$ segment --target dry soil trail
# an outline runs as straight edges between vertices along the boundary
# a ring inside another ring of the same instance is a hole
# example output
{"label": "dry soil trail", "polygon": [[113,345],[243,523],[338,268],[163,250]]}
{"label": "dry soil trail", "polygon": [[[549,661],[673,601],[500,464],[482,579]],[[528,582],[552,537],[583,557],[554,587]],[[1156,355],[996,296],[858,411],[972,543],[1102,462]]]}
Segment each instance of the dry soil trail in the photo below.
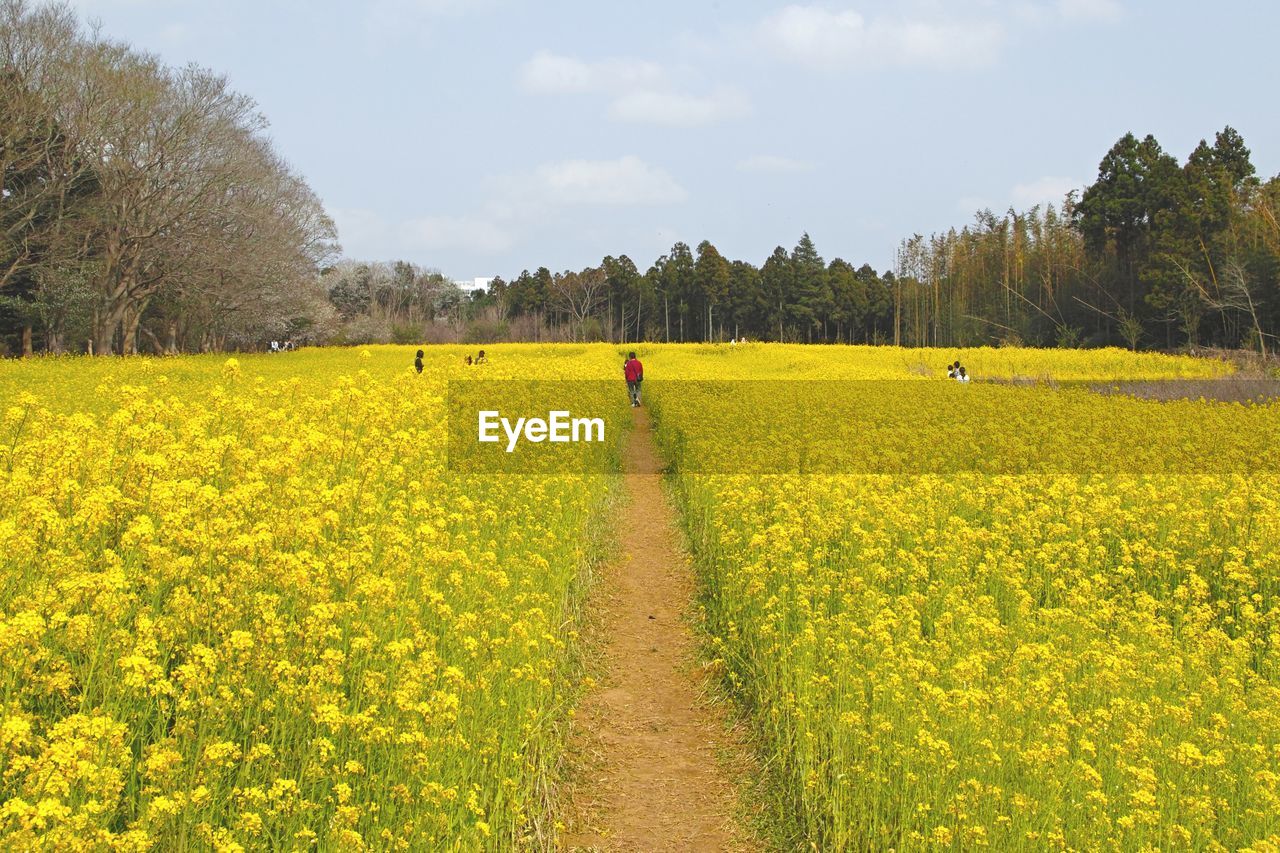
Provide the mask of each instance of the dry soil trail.
{"label": "dry soil trail", "polygon": [[620,512],[622,556],[606,574],[592,601],[598,617],[595,632],[605,657],[603,682],[585,699],[578,713],[572,752],[577,763],[570,799],[570,828],[562,840],[568,850],[682,851],[755,850],[755,846],[734,822],[738,799],[734,779],[749,771],[747,752],[729,729],[722,709],[710,704],[707,680],[698,664],[696,640],[686,618],[693,607],[694,583],[672,510],[661,485],[660,465],[644,408],[635,410],[635,423],[624,456],[627,504]]}

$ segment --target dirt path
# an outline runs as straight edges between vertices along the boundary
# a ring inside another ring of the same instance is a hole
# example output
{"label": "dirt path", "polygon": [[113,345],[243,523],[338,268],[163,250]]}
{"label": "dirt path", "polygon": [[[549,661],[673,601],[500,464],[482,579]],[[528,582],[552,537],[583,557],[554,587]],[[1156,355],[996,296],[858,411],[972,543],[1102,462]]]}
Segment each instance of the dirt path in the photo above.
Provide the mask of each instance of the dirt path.
{"label": "dirt path", "polygon": [[707,703],[708,686],[696,658],[696,640],[685,618],[693,606],[693,579],[671,508],[661,487],[660,465],[644,408],[635,410],[635,425],[624,458],[628,504],[622,511],[628,522],[620,532],[623,557],[605,576],[593,603],[600,617],[596,628],[604,648],[606,674],[601,685],[582,703],[571,753],[578,759],[571,799],[572,823],[563,841],[568,850],[709,851],[753,849],[734,823],[738,792],[730,776],[740,776],[749,765],[745,750],[728,731],[722,710]]}

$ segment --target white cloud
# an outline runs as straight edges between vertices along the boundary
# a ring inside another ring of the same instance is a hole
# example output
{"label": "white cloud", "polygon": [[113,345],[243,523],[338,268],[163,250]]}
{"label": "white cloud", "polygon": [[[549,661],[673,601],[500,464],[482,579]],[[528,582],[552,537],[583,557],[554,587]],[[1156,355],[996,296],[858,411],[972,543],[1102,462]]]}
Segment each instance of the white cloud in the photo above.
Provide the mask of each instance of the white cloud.
{"label": "white cloud", "polygon": [[[68,5],[85,15],[100,11],[105,8],[117,7],[134,8],[150,5],[159,5],[158,0],[109,0],[67,0]],[[54,1],[50,0],[49,5]]]}
{"label": "white cloud", "polygon": [[985,197],[975,196],[966,196],[959,199],[956,204],[956,210],[960,213],[966,215],[970,215],[975,213],[979,210],[1001,208],[1005,206]]}
{"label": "white cloud", "polygon": [[646,163],[633,155],[612,160],[568,160],[540,165],[532,175],[517,179],[508,185],[517,207],[521,201],[554,206],[621,206],[674,204],[685,201],[689,195],[666,170]]}
{"label": "white cloud", "polygon": [[375,256],[382,253],[387,244],[388,227],[384,219],[374,211],[362,208],[327,207],[327,211],[335,224],[345,255],[349,257]]}
{"label": "white cloud", "polygon": [[336,226],[345,257],[368,259],[397,257],[425,250],[457,250],[480,254],[488,254],[508,250],[514,243],[514,237],[501,223],[484,216],[421,216],[392,224],[380,214],[368,209],[331,207],[327,209]]}
{"label": "white cloud", "polygon": [[815,5],[790,5],[760,21],[756,31],[757,39],[765,48],[784,58],[801,64],[828,69],[856,66],[868,67],[920,65],[942,67],[980,66],[992,63],[1006,37],[1003,25],[996,20],[937,20],[879,17],[869,19],[853,9],[838,11]]}
{"label": "white cloud", "polygon": [[1096,22],[1109,23],[1120,20],[1125,14],[1124,6],[1117,0],[1050,0],[1050,2],[1029,2],[1025,0],[1013,8],[1014,15],[1023,22],[1037,26],[1050,26],[1064,24],[1092,23]]}
{"label": "white cloud", "polygon": [[752,113],[750,102],[741,92],[726,89],[717,91],[705,97],[681,93],[643,90],[628,93],[616,99],[610,106],[609,116],[617,121],[687,127],[711,124],[719,121],[746,117]]}
{"label": "white cloud", "polygon": [[502,252],[510,248],[514,242],[511,234],[500,225],[483,217],[467,216],[428,216],[407,221],[400,226],[398,235],[403,245],[430,250],[460,250],[480,254]]}
{"label": "white cloud", "polygon": [[373,10],[386,15],[398,14],[402,17],[413,17],[420,18],[461,15],[492,6],[495,0],[376,0],[368,5]]}
{"label": "white cloud", "polygon": [[[189,0],[65,0],[72,10],[84,23],[101,22],[111,26],[120,12],[139,10],[146,10],[159,18],[180,15],[191,16],[193,5]],[[176,24],[163,29],[161,38],[170,39],[178,26],[187,31],[187,26]],[[36,5],[50,5],[64,0],[37,0]],[[184,37],[190,33],[182,32]]]}
{"label": "white cloud", "polygon": [[172,45],[182,43],[188,40],[190,33],[190,29],[187,25],[180,23],[174,23],[165,27],[160,31],[159,38],[163,41]]}
{"label": "white cloud", "polygon": [[737,89],[721,88],[704,95],[680,91],[672,86],[671,74],[662,65],[644,60],[613,58],[591,62],[543,50],[537,53],[520,67],[518,82],[523,91],[540,95],[567,94],[605,94],[613,97],[607,113],[612,119],[622,122],[686,127],[699,126],[750,115],[752,111],[749,99]]}
{"label": "white cloud", "polygon": [[521,67],[519,75],[520,85],[527,91],[539,94],[562,94],[604,92],[614,92],[638,86],[652,85],[661,81],[665,75],[661,66],[651,62],[625,59],[610,59],[597,62],[589,62],[540,50]]}
{"label": "white cloud", "polygon": [[560,210],[575,208],[674,205],[685,201],[689,194],[669,173],[632,155],[598,161],[579,159],[545,163],[526,173],[490,179],[487,183],[488,196],[470,212],[451,214],[429,214],[394,222],[369,209],[329,207],[347,257],[362,258],[396,257],[423,251],[451,250],[487,256],[508,250],[555,219]]}
{"label": "white cloud", "polygon": [[1083,183],[1070,178],[1053,176],[1046,176],[1028,183],[1021,183],[1014,186],[1010,193],[1010,200],[1017,208],[1027,208],[1037,204],[1042,205],[1051,203],[1059,206],[1068,192],[1082,187]]}
{"label": "white cloud", "polygon": [[391,257],[423,251],[457,251],[486,256],[507,251],[553,218],[560,209],[582,207],[658,206],[683,202],[689,195],[667,172],[630,155],[612,160],[568,160],[544,164],[527,173],[489,180],[489,199],[468,213],[423,215],[392,224],[376,213],[365,209],[330,208],[348,257]]}
{"label": "white cloud", "polygon": [[755,173],[793,174],[808,171],[813,168],[812,164],[805,162],[785,157],[772,155],[757,155],[740,160],[735,166],[739,171]]}
{"label": "white cloud", "polygon": [[957,211],[969,215],[985,208],[998,213],[1013,208],[1022,212],[1036,205],[1043,207],[1051,204],[1060,209],[1063,201],[1068,192],[1081,189],[1084,183],[1070,178],[1055,176],[1045,176],[1031,181],[1017,184],[1005,193],[1003,198],[990,198],[983,196],[967,196],[960,199],[957,204]]}
{"label": "white cloud", "polygon": [[1057,12],[1066,20],[1090,20],[1113,21],[1118,19],[1123,15],[1124,11],[1118,0],[1057,0]]}

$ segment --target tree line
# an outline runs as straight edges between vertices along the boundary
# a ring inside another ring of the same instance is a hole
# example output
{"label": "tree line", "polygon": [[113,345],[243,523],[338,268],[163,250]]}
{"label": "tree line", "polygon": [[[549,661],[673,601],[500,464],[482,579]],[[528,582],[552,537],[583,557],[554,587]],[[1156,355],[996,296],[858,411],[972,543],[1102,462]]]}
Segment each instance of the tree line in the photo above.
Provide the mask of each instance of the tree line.
{"label": "tree line", "polygon": [[1055,204],[1005,212],[978,211],[974,223],[926,238],[918,234],[900,242],[893,268],[882,272],[838,258],[825,262],[806,233],[790,251],[780,245],[759,265],[726,258],[707,240],[693,249],[680,241],[642,272],[628,256],[606,257],[599,265],[579,271],[525,270],[509,281],[497,277],[486,292],[473,294],[471,314],[488,338],[701,342],[742,338],[801,342],[891,344],[906,346],[969,346],[1018,343],[1042,346],[1217,347],[1273,351],[1280,322],[1280,178],[1259,181],[1242,137],[1229,127],[1196,148],[1182,165],[1152,137],[1123,136],[1103,158],[1095,183]]}
{"label": "tree line", "polygon": [[0,340],[15,351],[115,353],[166,352],[251,347],[266,336],[301,338],[333,312],[317,273],[337,255],[336,231],[316,196],[274,151],[265,133],[266,123],[251,99],[232,90],[224,77],[199,67],[170,68],[153,56],[83,29],[67,5],[33,5],[23,0],[0,0]]}
{"label": "tree line", "polygon": [[628,255],[606,257],[597,267],[554,273],[545,267],[523,272],[509,281],[498,276],[485,292],[472,294],[469,307],[476,326],[495,336],[514,334],[524,339],[701,342],[744,338],[814,342],[886,342],[893,333],[895,273],[880,273],[866,263],[858,266],[839,258],[826,263],[806,232],[791,251],[779,246],[762,265],[727,258],[708,240],[693,248],[680,241],[642,272]]}
{"label": "tree line", "polygon": [[1231,127],[1200,143],[1182,164],[1153,138],[1126,134],[1103,156],[1095,182],[1057,204],[997,214],[983,209],[968,226],[902,240],[890,270],[821,255],[807,233],[758,262],[726,258],[710,241],[678,242],[644,269],[624,254],[580,270],[528,269],[479,289],[462,289],[439,272],[405,261],[367,263],[339,259],[336,230],[308,185],[273,151],[256,105],[213,72],[193,66],[178,68],[82,27],[68,6],[0,0],[0,352],[156,353],[260,348],[273,339],[309,343],[566,340],[705,342],[743,339],[952,347],[1015,342],[1045,346],[1242,347],[1270,353],[1280,332],[1280,178],[1259,180],[1243,139]]}

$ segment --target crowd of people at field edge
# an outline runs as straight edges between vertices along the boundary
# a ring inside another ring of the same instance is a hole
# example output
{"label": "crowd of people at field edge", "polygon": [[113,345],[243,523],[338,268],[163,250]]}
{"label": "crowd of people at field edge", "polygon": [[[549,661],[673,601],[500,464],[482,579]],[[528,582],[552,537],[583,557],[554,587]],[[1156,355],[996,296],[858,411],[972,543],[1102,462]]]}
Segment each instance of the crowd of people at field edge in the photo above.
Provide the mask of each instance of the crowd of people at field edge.
{"label": "crowd of people at field edge", "polygon": [[[630,351],[623,366],[623,370],[632,407],[639,407],[641,403],[641,386],[643,379],[643,366],[634,351]],[[947,379],[967,383],[971,380],[966,368],[958,360],[947,366]],[[465,357],[465,363],[469,366],[489,363],[484,350],[480,350],[474,358],[469,354]],[[416,353],[414,364],[415,370],[420,375],[423,371],[424,351],[420,348]],[[277,342],[272,341],[272,352],[278,351]],[[292,347],[291,342],[287,342],[285,346]]]}
{"label": "crowd of people at field edge", "polygon": [[[465,364],[469,366],[489,363],[485,350],[479,350],[478,354],[474,357],[469,354],[465,357]],[[424,360],[425,353],[423,349],[418,349],[415,356],[414,367],[416,373],[421,374],[424,368]]]}
{"label": "crowd of people at field edge", "polygon": [[283,342],[276,340],[271,340],[269,347],[269,351],[274,353],[294,351],[296,347],[295,343],[291,340],[287,340]]}
{"label": "crowd of people at field edge", "polygon": [[[628,393],[633,407],[639,407],[641,403],[641,386],[643,379],[643,366],[634,351],[630,351],[623,367]],[[947,367],[947,378],[966,383],[971,381],[966,368],[957,360]],[[489,363],[484,350],[480,350],[474,358],[469,354],[465,357],[465,363],[469,366]],[[420,375],[423,371],[424,350],[420,349],[416,352],[414,364],[415,370]],[[277,341],[272,341],[272,352],[279,351]],[[291,342],[287,342],[286,346],[291,346]]]}
{"label": "crowd of people at field edge", "polygon": [[[641,403],[641,384],[643,380],[643,365],[637,357],[635,351],[630,351],[623,366],[623,370],[632,407],[639,407]],[[487,364],[488,360],[484,350],[480,350],[474,358],[469,354],[465,357],[465,363],[469,366]],[[424,368],[424,350],[418,349],[415,356],[414,367],[416,373],[421,374]]]}

